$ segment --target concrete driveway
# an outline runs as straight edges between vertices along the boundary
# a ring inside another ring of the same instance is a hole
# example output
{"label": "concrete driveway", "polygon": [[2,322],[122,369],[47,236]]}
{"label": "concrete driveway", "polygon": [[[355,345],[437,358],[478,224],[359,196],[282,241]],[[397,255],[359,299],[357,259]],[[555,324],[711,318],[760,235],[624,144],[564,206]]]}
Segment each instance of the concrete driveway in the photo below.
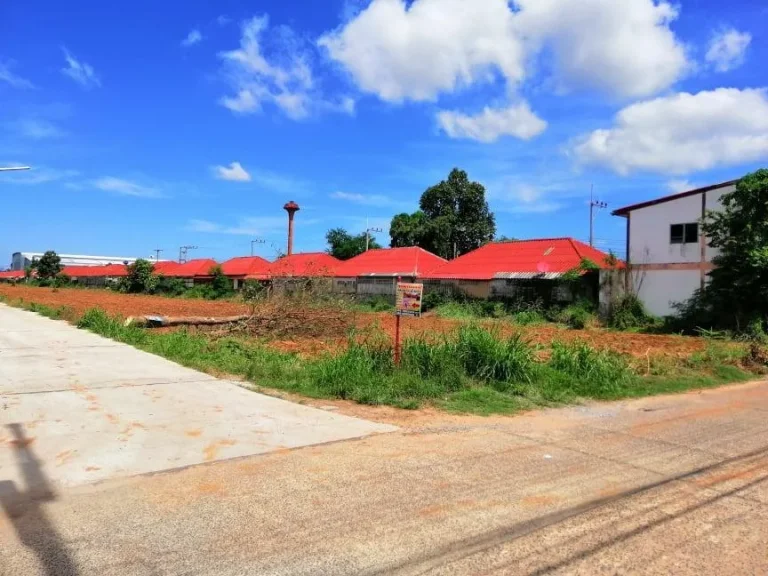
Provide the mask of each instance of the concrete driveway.
{"label": "concrete driveway", "polygon": [[[682,395],[537,412],[513,418],[456,417],[427,411],[407,412],[339,405],[340,409],[399,425],[397,432],[268,453],[148,475],[30,493],[20,484],[16,498],[3,498],[4,514],[0,514],[0,575],[112,576],[187,575],[455,575],[474,574],[535,575],[736,575],[768,573],[768,384],[762,382]],[[11,426],[13,465],[34,482],[40,479],[42,437],[31,443]],[[43,458],[44,469],[51,472],[56,465]]]}
{"label": "concrete driveway", "polygon": [[288,402],[243,389],[235,384],[193,371],[163,359],[39,315],[0,305],[0,480],[21,485],[25,483],[14,449],[22,444],[33,449],[51,486],[71,486],[105,479],[159,471],[219,460],[353,438],[394,428]]}

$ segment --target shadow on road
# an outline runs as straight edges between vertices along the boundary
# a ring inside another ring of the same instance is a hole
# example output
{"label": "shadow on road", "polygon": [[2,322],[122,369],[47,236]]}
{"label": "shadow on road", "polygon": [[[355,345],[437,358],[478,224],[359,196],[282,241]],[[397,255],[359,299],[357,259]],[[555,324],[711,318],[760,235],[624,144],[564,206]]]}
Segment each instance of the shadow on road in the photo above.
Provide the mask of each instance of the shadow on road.
{"label": "shadow on road", "polygon": [[26,437],[21,424],[16,423],[7,425],[12,435],[11,446],[15,453],[17,463],[24,479],[25,491],[20,491],[13,481],[0,480],[0,503],[6,516],[13,525],[21,542],[35,554],[39,560],[45,576],[77,576],[78,573],[73,561],[55,527],[46,515],[43,505],[55,499],[56,495],[42,469],[41,464],[30,447],[34,439]]}

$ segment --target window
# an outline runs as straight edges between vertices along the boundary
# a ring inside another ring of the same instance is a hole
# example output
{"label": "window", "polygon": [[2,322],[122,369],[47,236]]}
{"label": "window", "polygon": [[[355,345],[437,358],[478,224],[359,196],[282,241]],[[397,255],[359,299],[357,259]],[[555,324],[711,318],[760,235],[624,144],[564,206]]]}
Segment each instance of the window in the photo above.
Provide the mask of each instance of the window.
{"label": "window", "polygon": [[672,224],[670,227],[670,244],[678,244],[697,243],[699,240],[698,223],[686,223],[684,224]]}

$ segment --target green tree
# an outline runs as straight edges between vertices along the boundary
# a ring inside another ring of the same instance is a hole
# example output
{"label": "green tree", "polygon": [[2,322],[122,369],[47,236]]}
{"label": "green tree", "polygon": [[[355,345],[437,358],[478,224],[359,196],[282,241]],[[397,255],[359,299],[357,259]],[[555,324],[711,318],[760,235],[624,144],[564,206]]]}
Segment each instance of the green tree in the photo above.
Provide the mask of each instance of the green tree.
{"label": "green tree", "polygon": [[427,234],[428,220],[423,211],[419,210],[412,214],[402,213],[395,216],[392,220],[390,227],[391,247],[400,247],[423,246],[427,240]]}
{"label": "green tree", "polygon": [[62,269],[59,256],[53,251],[46,251],[40,259],[36,263],[35,267],[37,274],[37,278],[41,280],[51,280],[60,274]]}
{"label": "green tree", "polygon": [[209,273],[212,277],[211,285],[212,294],[213,298],[223,298],[230,294],[234,291],[232,280],[226,277],[223,272],[221,266],[217,265],[211,268]]}
{"label": "green tree", "polygon": [[742,330],[758,322],[763,328],[768,316],[768,245],[768,170],[762,169],[743,177],[737,184],[734,191],[721,196],[722,212],[709,211],[702,224],[702,233],[708,238],[710,246],[720,251],[712,260],[715,267],[709,274],[709,281],[704,290],[695,297],[716,327]]}
{"label": "green tree", "polygon": [[513,237],[509,237],[505,235],[500,235],[495,238],[494,242],[501,243],[511,242],[515,242],[519,240],[518,239]]}
{"label": "green tree", "polygon": [[[341,260],[348,260],[366,251],[366,234],[362,233],[357,235],[352,235],[342,228],[336,228],[328,231],[326,235],[326,240],[329,246],[328,251],[329,254]],[[381,247],[372,236],[369,240],[369,249],[377,249]]]}
{"label": "green tree", "polygon": [[150,261],[143,259],[138,259],[127,267],[127,275],[121,283],[120,287],[121,291],[132,293],[154,293],[158,285],[159,279],[154,273],[154,266]]}
{"label": "green tree", "polygon": [[471,181],[465,171],[454,167],[447,179],[427,189],[422,195],[420,201],[420,211],[410,215],[404,214],[397,215],[393,220],[390,230],[392,246],[418,245],[445,258],[451,258],[471,251],[493,240],[496,230],[494,214],[490,211],[485,195],[485,189],[480,183]]}

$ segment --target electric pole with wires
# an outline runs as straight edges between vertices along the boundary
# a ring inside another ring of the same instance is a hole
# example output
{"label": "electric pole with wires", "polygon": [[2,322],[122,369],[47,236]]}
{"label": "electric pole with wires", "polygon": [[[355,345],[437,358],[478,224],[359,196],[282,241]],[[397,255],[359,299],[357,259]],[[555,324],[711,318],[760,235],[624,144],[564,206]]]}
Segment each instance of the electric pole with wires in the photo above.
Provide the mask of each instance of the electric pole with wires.
{"label": "electric pole with wires", "polygon": [[594,241],[594,220],[596,213],[595,208],[597,208],[597,211],[607,208],[608,204],[606,202],[600,201],[595,200],[593,192],[595,186],[591,185],[590,195],[589,212],[589,245],[593,247]]}
{"label": "electric pole with wires", "polygon": [[198,249],[198,246],[187,245],[185,246],[181,246],[179,250],[179,263],[182,264],[187,262],[188,252],[189,250],[193,250]]}

